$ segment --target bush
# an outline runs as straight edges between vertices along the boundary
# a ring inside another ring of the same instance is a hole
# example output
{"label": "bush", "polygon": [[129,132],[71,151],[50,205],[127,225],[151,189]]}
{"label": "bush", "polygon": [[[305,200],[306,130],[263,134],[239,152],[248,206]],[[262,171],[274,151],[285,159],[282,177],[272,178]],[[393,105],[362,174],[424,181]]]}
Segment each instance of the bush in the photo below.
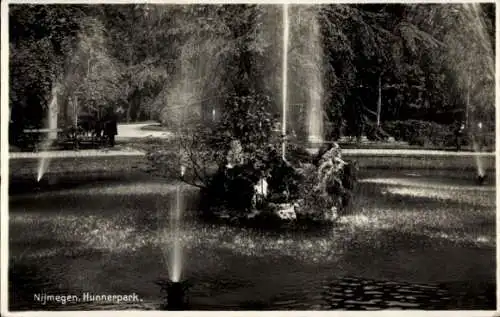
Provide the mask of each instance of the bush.
{"label": "bush", "polygon": [[[274,194],[280,193],[284,190],[294,191],[293,186],[289,189],[291,182],[291,173],[283,166],[280,156],[280,139],[272,133],[277,119],[265,109],[271,108],[269,97],[257,94],[252,94],[247,96],[240,96],[232,95],[227,99],[224,112],[219,122],[212,128],[205,128],[206,132],[199,136],[197,141],[205,142],[209,156],[217,167],[216,174],[207,177],[203,191],[204,200],[201,205],[208,211],[213,212],[222,208],[241,213],[251,213],[254,191],[254,185],[262,178],[271,176],[272,180],[269,184],[269,192]],[[230,168],[226,168],[228,161],[227,154],[234,141],[241,145],[243,164]]]}
{"label": "bush", "polygon": [[[333,168],[326,168],[323,173],[319,173],[319,163],[313,164],[313,157],[304,149],[290,142],[287,147],[287,161],[281,158],[281,137],[273,131],[277,119],[265,109],[271,108],[269,97],[255,94],[249,96],[229,96],[222,117],[214,126],[198,126],[194,129],[185,131],[179,139],[181,151],[165,151],[150,155],[151,160],[163,166],[165,175],[169,169],[179,174],[179,165],[185,166],[187,171],[192,170],[190,177],[184,176],[183,180],[201,188],[200,208],[203,215],[224,218],[239,222],[244,219],[254,221],[263,217],[272,223],[277,217],[280,222],[284,222],[276,216],[275,211],[284,209],[283,204],[293,204],[299,219],[325,220],[325,211],[333,210],[336,215],[346,202],[350,192],[349,185],[345,185],[345,179],[350,173]],[[255,198],[255,186],[263,177],[267,182],[267,197],[261,200]],[[334,153],[335,149],[325,149],[329,153]]]}
{"label": "bush", "polygon": [[258,182],[252,169],[248,166],[236,166],[231,169],[221,168],[211,177],[207,187],[202,190],[203,199],[201,200],[203,209],[207,212],[211,213],[215,213],[223,209],[226,211],[236,212],[235,216],[241,216],[250,212],[252,205],[252,198],[254,194],[254,184]]}
{"label": "bush", "polygon": [[423,146],[427,145],[442,146],[448,146],[454,142],[455,138],[454,132],[452,127],[448,125],[444,125],[429,121],[413,120],[408,120],[404,121],[392,121],[383,123],[383,128],[386,132],[394,137],[398,141],[403,141],[407,142],[411,145],[416,145]]}

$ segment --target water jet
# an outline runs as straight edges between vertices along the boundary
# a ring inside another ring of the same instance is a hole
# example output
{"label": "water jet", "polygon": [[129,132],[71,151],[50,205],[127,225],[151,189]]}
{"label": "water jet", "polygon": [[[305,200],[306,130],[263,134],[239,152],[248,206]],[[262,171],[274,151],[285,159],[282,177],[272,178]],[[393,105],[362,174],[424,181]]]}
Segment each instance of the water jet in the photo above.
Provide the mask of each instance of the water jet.
{"label": "water jet", "polygon": [[176,189],[176,203],[175,208],[171,208],[170,221],[170,231],[173,236],[173,243],[172,241],[169,257],[169,276],[170,280],[174,283],[180,282],[181,277],[182,263],[182,256],[180,240],[180,233],[181,209],[181,200],[182,198],[181,187],[179,184]]}
{"label": "water jet", "polygon": [[57,139],[57,122],[58,100],[59,87],[57,83],[52,89],[52,97],[48,107],[47,117],[44,120],[44,125],[50,130],[47,134],[42,140],[39,146],[43,152],[39,153],[41,154],[38,164],[37,182],[39,182],[48,169],[50,159],[46,153],[52,145],[53,141]]}
{"label": "water jet", "polygon": [[322,59],[323,53],[321,48],[320,29],[316,15],[313,11],[309,18],[308,43],[306,49],[306,56],[309,56],[311,70],[306,71],[308,87],[308,94],[307,125],[308,141],[311,145],[318,144],[322,144],[324,140],[323,129],[323,113],[322,109],[323,83],[322,73],[318,66],[324,64]]}
{"label": "water jet", "polygon": [[480,147],[477,141],[473,139],[473,143],[474,155],[476,165],[477,173],[477,177],[478,183],[482,184],[484,182],[485,176],[485,171],[483,159],[481,156],[480,149]]}
{"label": "water jet", "polygon": [[37,176],[37,182],[40,182],[42,179],[44,175],[47,170],[49,163],[49,159],[42,154],[42,156],[39,162]]}

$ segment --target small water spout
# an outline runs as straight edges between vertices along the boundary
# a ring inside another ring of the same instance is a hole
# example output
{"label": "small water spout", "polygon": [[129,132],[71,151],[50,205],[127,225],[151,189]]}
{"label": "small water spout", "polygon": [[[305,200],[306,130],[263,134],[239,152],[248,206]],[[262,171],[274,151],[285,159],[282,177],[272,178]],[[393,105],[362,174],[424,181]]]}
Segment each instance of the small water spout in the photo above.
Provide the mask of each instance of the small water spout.
{"label": "small water spout", "polygon": [[477,129],[475,132],[476,136],[473,136],[472,141],[473,149],[476,155],[475,156],[474,155],[476,164],[478,176],[482,177],[485,173],[483,160],[480,154],[481,150],[482,150],[481,145],[478,141],[477,137],[479,137],[480,138],[483,132],[483,127],[482,122],[478,122],[477,125]]}
{"label": "small water spout", "polygon": [[49,159],[46,157],[42,157],[39,162],[37,176],[37,182],[40,182],[48,168],[49,163]]}
{"label": "small water spout", "polygon": [[37,182],[41,182],[40,181],[43,177],[47,171],[50,163],[50,158],[48,155],[47,151],[50,145],[51,140],[47,139],[41,142],[40,148],[42,149],[42,152],[40,152],[41,155],[38,162],[37,178]]}
{"label": "small water spout", "polygon": [[473,147],[475,154],[474,156],[477,170],[477,180],[478,184],[482,185],[484,183],[486,176],[483,159],[480,152],[480,147],[477,141],[473,139],[472,144],[473,142]]}
{"label": "small water spout", "polygon": [[57,116],[58,106],[57,102],[58,90],[58,86],[54,85],[52,92],[52,98],[49,104],[47,115],[45,122],[45,127],[51,130],[47,134],[43,136],[43,139],[39,147],[42,151],[38,164],[37,178],[37,182],[40,182],[47,170],[49,166],[49,158],[46,152],[49,148],[52,143],[57,137],[57,132],[53,132],[57,129]]}
{"label": "small water spout", "polygon": [[182,266],[182,254],[180,236],[180,224],[181,220],[182,200],[182,194],[181,187],[182,186],[178,185],[176,191],[176,206],[171,210],[170,229],[173,237],[173,241],[171,247],[169,259],[170,260],[169,267],[169,277],[172,282],[179,282],[181,278]]}

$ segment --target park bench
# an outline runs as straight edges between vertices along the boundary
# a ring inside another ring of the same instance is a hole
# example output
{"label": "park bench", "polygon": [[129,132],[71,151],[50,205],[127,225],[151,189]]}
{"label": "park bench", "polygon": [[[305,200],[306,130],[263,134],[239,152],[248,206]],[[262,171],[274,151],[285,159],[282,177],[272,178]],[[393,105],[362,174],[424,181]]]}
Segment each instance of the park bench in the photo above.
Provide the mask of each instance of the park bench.
{"label": "park bench", "polygon": [[41,136],[45,134],[47,134],[55,132],[59,134],[59,133],[63,131],[62,129],[34,128],[28,128],[30,129],[25,129],[23,130],[24,140],[27,145],[33,147],[33,148],[36,153],[39,149],[39,146],[42,140]]}
{"label": "park bench", "polygon": [[68,128],[59,128],[55,129],[39,128],[33,128],[23,129],[23,133],[21,137],[21,142],[26,149],[31,149],[35,152],[39,151],[41,145],[45,139],[41,136],[56,132],[57,134],[57,138],[51,141],[59,145],[69,144],[73,149],[77,150],[84,144],[89,144],[92,146],[100,146],[104,144],[104,138],[102,135],[98,135],[95,131],[83,129],[82,127],[74,128],[76,127],[70,127]]}
{"label": "park bench", "polygon": [[93,130],[89,130],[79,126],[77,127],[70,127],[64,130],[63,137],[59,139],[61,144],[70,144],[74,150],[78,150],[82,145],[89,145],[93,147],[98,146],[103,146],[105,143],[105,139],[101,132]]}

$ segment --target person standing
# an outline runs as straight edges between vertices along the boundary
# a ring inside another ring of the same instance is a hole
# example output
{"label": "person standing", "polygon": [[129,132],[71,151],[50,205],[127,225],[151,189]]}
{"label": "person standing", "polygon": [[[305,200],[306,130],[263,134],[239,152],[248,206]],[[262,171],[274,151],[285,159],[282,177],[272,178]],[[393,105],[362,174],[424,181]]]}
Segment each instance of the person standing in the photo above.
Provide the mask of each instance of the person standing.
{"label": "person standing", "polygon": [[109,108],[107,113],[106,115],[104,131],[105,135],[108,140],[110,147],[114,147],[115,143],[115,137],[117,134],[117,117],[113,109]]}
{"label": "person standing", "polygon": [[461,124],[458,124],[455,130],[455,136],[456,150],[459,151],[460,151],[462,143],[463,136],[464,134],[465,126],[463,123],[459,123]]}

